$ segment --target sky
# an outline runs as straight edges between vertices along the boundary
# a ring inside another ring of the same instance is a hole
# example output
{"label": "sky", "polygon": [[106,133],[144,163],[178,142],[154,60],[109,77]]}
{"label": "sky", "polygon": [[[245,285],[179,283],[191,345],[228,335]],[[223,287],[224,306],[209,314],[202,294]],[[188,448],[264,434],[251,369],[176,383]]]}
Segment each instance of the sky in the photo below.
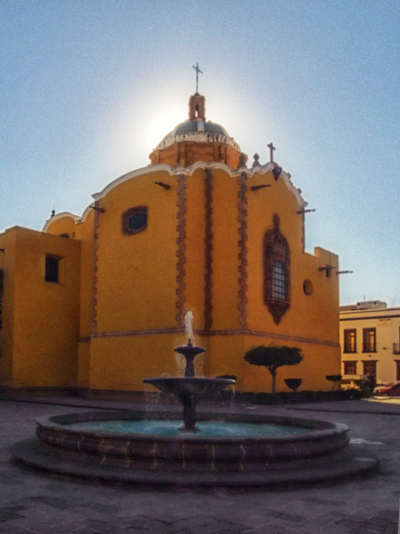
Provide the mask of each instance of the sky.
{"label": "sky", "polygon": [[290,176],[313,212],[306,215],[306,251],[319,245],[340,255],[340,270],[353,270],[353,274],[340,274],[340,300],[342,305],[364,300],[383,300],[390,306],[400,306],[400,239],[396,236],[400,226],[400,2],[393,0],[201,0],[0,0],[0,232],[16,225],[41,230],[53,210],[81,215],[92,200],[91,195],[124,173],[149,165],[148,155],[168,132],[187,118],[188,97],[195,92],[195,64],[200,66],[199,92],[206,97],[206,118],[223,125],[252,161],[253,153],[258,153],[262,164],[269,160],[268,142],[275,143],[274,159]]}

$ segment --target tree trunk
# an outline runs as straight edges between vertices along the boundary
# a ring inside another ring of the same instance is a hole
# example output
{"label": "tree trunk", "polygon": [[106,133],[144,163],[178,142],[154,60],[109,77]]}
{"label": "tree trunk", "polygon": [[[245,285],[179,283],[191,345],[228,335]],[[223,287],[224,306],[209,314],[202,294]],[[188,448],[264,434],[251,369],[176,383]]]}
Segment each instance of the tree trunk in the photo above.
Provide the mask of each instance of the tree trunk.
{"label": "tree trunk", "polygon": [[272,379],[272,394],[275,394],[276,390],[276,371],[271,371]]}

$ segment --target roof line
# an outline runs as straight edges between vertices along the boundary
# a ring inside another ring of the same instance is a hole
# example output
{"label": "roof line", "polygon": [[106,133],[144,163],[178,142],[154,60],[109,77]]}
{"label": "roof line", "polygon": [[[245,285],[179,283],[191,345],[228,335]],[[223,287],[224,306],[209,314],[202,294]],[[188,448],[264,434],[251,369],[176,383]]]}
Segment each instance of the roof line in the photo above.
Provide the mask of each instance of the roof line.
{"label": "roof line", "polygon": [[[214,170],[219,169],[223,170],[232,178],[236,178],[243,175],[250,179],[256,174],[265,174],[274,169],[275,165],[272,161],[262,166],[251,168],[243,167],[235,170],[223,163],[215,162],[209,163],[201,162],[197,162],[189,167],[178,166],[172,167],[167,164],[158,164],[152,165],[129,172],[119,177],[111,182],[101,191],[92,195],[94,200],[98,200],[106,196],[109,192],[123,183],[136,177],[156,172],[165,172],[172,176],[176,176],[180,175],[191,176],[196,171],[201,168]],[[283,170],[278,178],[283,180],[286,186],[294,195],[300,207],[307,207],[307,202],[301,197],[300,190],[295,187],[292,183],[290,174]],[[89,205],[80,217],[69,212],[63,212],[56,215],[47,220],[42,231],[47,231],[52,221],[65,217],[69,217],[73,219],[76,224],[83,222],[91,211]]]}

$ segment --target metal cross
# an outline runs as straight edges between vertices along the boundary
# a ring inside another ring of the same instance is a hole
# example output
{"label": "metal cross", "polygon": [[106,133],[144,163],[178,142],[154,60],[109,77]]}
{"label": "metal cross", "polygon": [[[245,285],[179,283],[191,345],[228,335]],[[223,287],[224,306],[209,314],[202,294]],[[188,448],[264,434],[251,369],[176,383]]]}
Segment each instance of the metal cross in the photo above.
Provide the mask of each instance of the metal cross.
{"label": "metal cross", "polygon": [[275,150],[275,146],[274,148],[272,141],[271,143],[267,145],[270,150],[270,162],[273,162],[273,151]]}
{"label": "metal cross", "polygon": [[198,62],[195,67],[194,65],[193,67],[196,71],[196,94],[198,91],[198,74],[200,73],[204,73],[199,69]]}

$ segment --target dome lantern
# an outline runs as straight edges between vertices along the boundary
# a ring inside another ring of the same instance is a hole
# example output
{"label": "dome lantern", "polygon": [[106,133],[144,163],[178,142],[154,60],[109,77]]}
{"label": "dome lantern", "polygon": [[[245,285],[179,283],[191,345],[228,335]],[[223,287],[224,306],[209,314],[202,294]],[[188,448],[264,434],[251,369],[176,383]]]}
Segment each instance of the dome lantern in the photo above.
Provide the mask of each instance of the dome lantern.
{"label": "dome lantern", "polygon": [[152,164],[166,163],[172,166],[189,166],[197,162],[216,162],[223,163],[234,169],[238,168],[242,155],[242,160],[247,161],[247,156],[241,152],[240,147],[221,125],[205,120],[205,97],[197,92],[189,98],[189,118],[176,126],[174,130],[167,134],[152,152],[149,157]]}
{"label": "dome lantern", "polygon": [[191,121],[200,119],[204,121],[206,120],[205,115],[205,97],[199,94],[200,93],[196,93],[190,97],[189,102],[189,119]]}

